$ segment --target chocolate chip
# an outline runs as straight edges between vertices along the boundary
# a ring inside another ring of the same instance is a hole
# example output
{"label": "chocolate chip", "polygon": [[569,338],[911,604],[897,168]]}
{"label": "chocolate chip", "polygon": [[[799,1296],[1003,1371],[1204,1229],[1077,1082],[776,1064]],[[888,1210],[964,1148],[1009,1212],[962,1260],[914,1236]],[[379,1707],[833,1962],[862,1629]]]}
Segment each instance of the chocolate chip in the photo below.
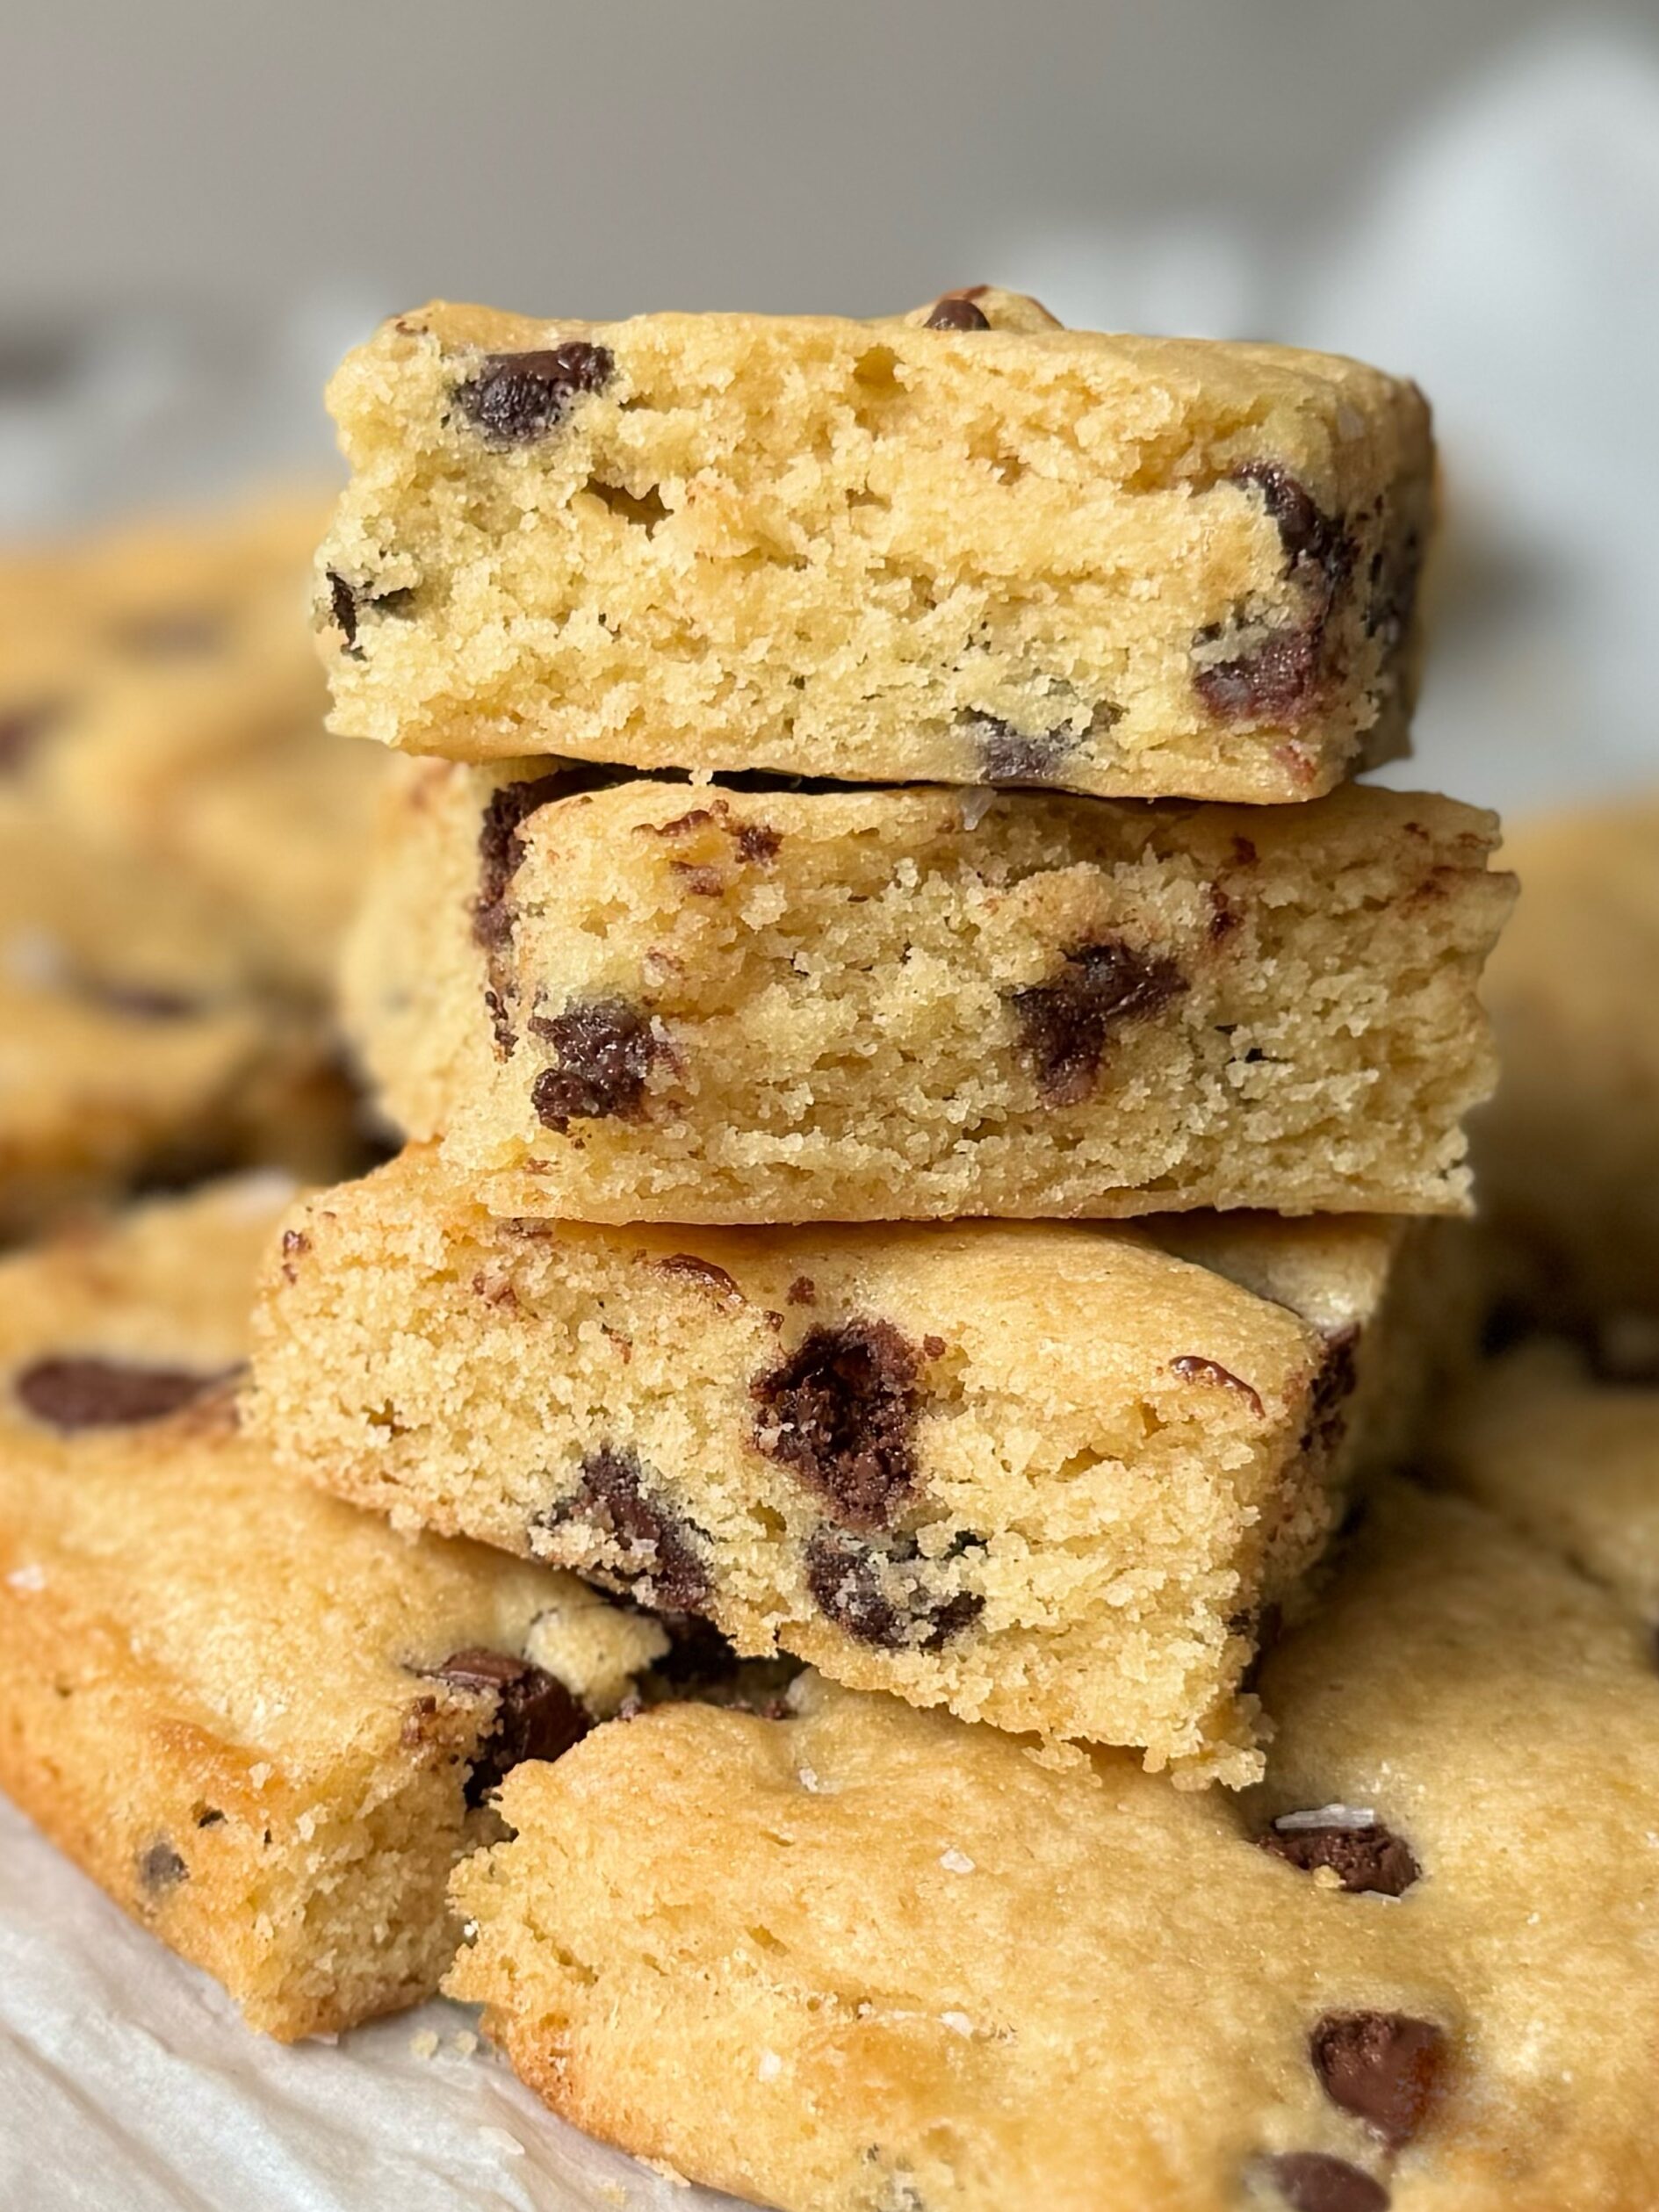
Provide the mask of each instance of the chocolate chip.
{"label": "chocolate chip", "polygon": [[1374,1893],[1397,1899],[1419,1878],[1421,1868],[1408,1843],[1384,1825],[1375,1821],[1363,1827],[1324,1826],[1269,1828],[1256,1839],[1259,1847],[1304,1873],[1325,1867],[1335,1872],[1344,1891],[1352,1894]]}
{"label": "chocolate chip", "polygon": [[311,1249],[309,1237],[304,1232],[287,1228],[283,1231],[281,1241],[281,1272],[284,1280],[292,1284],[297,1279],[298,1264]]}
{"label": "chocolate chip", "polygon": [[551,1531],[573,1524],[596,1532],[604,1546],[604,1555],[599,1561],[582,1561],[581,1569],[592,1579],[638,1597],[655,1610],[696,1612],[705,1604],[710,1591],[710,1574],[700,1547],[707,1538],[688,1520],[674,1512],[649,1489],[639,1458],[633,1450],[606,1445],[587,1455],[581,1463],[579,1486],[571,1496],[538,1517],[537,1525]]}
{"label": "chocolate chip", "polygon": [[174,1887],[189,1877],[189,1870],[182,1856],[167,1839],[161,1838],[149,1844],[139,1855],[137,1865],[138,1877],[141,1887],[153,1893],[158,1893]]}
{"label": "chocolate chip", "polygon": [[555,1017],[533,1016],[529,1026],[532,1033],[552,1046],[558,1061],[537,1077],[531,1091],[531,1104],[542,1125],[563,1135],[573,1119],[633,1118],[640,1112],[646,1078],[661,1049],[646,1013],[620,998],[573,1002]]}
{"label": "chocolate chip", "polygon": [[1056,980],[1007,994],[1020,1029],[1021,1050],[1035,1070],[1045,1102],[1052,1106],[1078,1104],[1092,1092],[1112,1029],[1159,1012],[1188,987],[1179,968],[1170,957],[1114,938],[1081,946],[1064,955],[1064,965]]}
{"label": "chocolate chip", "polygon": [[1316,1446],[1329,1453],[1335,1451],[1345,1433],[1348,1401],[1358,1380],[1357,1351],[1361,1333],[1358,1324],[1350,1324],[1327,1338],[1325,1352],[1310,1394],[1309,1425],[1301,1446],[1305,1452]]}
{"label": "chocolate chip", "polygon": [[605,346],[573,339],[552,349],[486,357],[474,376],[457,387],[455,397],[467,417],[490,444],[502,448],[537,442],[563,418],[576,396],[602,390],[615,371],[614,357]]}
{"label": "chocolate chip", "polygon": [[1180,1355],[1168,1362],[1170,1371],[1182,1380],[1201,1381],[1227,1388],[1242,1394],[1248,1401],[1257,1418],[1263,1417],[1264,1409],[1260,1396],[1254,1387],[1215,1360],[1198,1355]]}
{"label": "chocolate chip", "polygon": [[357,640],[361,611],[371,608],[383,614],[399,616],[407,614],[414,605],[414,590],[401,587],[379,592],[366,585],[354,587],[335,570],[327,571],[331,620],[343,635],[344,653],[355,659],[363,659],[363,649]]}
{"label": "chocolate chip", "polygon": [[37,742],[62,716],[66,710],[55,703],[40,703],[25,707],[0,710],[0,774],[11,773],[20,768]]}
{"label": "chocolate chip", "polygon": [[722,1302],[741,1304],[746,1302],[735,1280],[726,1270],[696,1255],[682,1253],[667,1257],[655,1263],[661,1272],[685,1279],[712,1293]]}
{"label": "chocolate chip", "polygon": [[970,1625],[983,1611],[985,1600],[976,1593],[927,1588],[927,1567],[911,1538],[878,1549],[844,1531],[825,1527],[814,1532],[805,1548],[806,1580],[813,1598],[826,1616],[851,1638],[878,1648],[936,1651]]}
{"label": "chocolate chip", "polygon": [[899,1330],[886,1321],[855,1318],[840,1325],[814,1328],[779,1365],[753,1380],[750,1394],[760,1408],[752,1431],[756,1446],[826,1499],[842,1524],[861,1530],[885,1526],[915,1480],[914,1431],[920,1404],[917,1353]]}
{"label": "chocolate chip", "polygon": [[415,1670],[463,1695],[494,1697],[496,1715],[488,1731],[480,1737],[465,1785],[466,1805],[477,1808],[513,1768],[527,1760],[554,1762],[588,1733],[595,1724],[594,1716],[557,1678],[526,1660],[485,1647],[469,1647],[457,1651],[437,1666]]}
{"label": "chocolate chip", "polygon": [[1274,2187],[1292,2212],[1386,2212],[1390,2201],[1389,2191],[1380,2183],[1345,2160],[1322,2153],[1292,2152],[1266,2156],[1253,2162],[1255,2172]]}
{"label": "chocolate chip", "polygon": [[1229,472],[1228,480],[1242,488],[1257,490],[1278,530],[1286,559],[1287,575],[1316,573],[1319,587],[1332,592],[1351,571],[1355,552],[1352,539],[1338,520],[1323,512],[1304,486],[1278,462],[1255,461],[1244,464]]}
{"label": "chocolate chip", "polygon": [[200,1830],[224,1824],[227,1817],[223,1811],[216,1807],[206,1806],[195,1817],[195,1826]]}
{"label": "chocolate chip", "polygon": [[1444,2060],[1446,2037],[1434,2023],[1400,2014],[1364,2011],[1324,2016],[1315,2028],[1309,2042],[1310,2060],[1328,2096],[1335,2104],[1365,2122],[1391,2150],[1398,2150],[1418,2132],[1435,2095]]}
{"label": "chocolate chip", "polygon": [[1035,734],[1021,733],[1001,717],[977,711],[962,718],[960,725],[976,744],[979,758],[979,780],[990,783],[1040,783],[1052,780],[1068,756],[1081,744],[1080,734],[1067,725]]}
{"label": "chocolate chip", "polygon": [[782,832],[764,822],[744,822],[739,824],[734,833],[739,855],[747,863],[759,865],[768,863],[775,857],[783,840]]}
{"label": "chocolate chip", "polygon": [[[1320,696],[1324,630],[1323,620],[1271,630],[1234,657],[1206,662],[1194,670],[1194,684],[1209,712],[1223,719],[1265,719],[1295,724],[1308,717]],[[1225,625],[1214,625],[1198,631],[1194,645],[1205,647],[1226,635]]]}
{"label": "chocolate chip", "polygon": [[[1306,718],[1319,703],[1324,680],[1326,631],[1336,602],[1351,573],[1354,557],[1353,540],[1339,521],[1324,513],[1306,488],[1279,463],[1264,461],[1242,464],[1225,480],[1259,494],[1279,534],[1285,558],[1284,575],[1298,586],[1305,608],[1302,619],[1253,637],[1237,613],[1230,624],[1213,624],[1198,631],[1193,643],[1202,657],[1193,675],[1195,688],[1211,713],[1226,719],[1271,719],[1294,724]],[[1237,652],[1211,657],[1203,652],[1233,633],[1244,641]]]}
{"label": "chocolate chip", "polygon": [[206,1373],[148,1365],[93,1356],[44,1358],[14,1378],[14,1396],[34,1418],[61,1431],[137,1424],[160,1419],[190,1404],[236,1373],[234,1366]]}
{"label": "chocolate chip", "polygon": [[963,292],[943,294],[934,307],[924,326],[927,328],[959,331],[985,331],[991,328],[989,319],[972,299]]}
{"label": "chocolate chip", "polygon": [[795,1306],[813,1306],[817,1300],[816,1285],[810,1277],[803,1274],[798,1276],[790,1283],[787,1293],[787,1303]]}
{"label": "chocolate chip", "polygon": [[562,772],[542,777],[501,785],[492,794],[484,809],[478,838],[479,885],[472,909],[472,934],[475,941],[488,950],[501,946],[510,938],[514,919],[508,894],[525,853],[519,832],[528,817],[561,796],[566,787]]}

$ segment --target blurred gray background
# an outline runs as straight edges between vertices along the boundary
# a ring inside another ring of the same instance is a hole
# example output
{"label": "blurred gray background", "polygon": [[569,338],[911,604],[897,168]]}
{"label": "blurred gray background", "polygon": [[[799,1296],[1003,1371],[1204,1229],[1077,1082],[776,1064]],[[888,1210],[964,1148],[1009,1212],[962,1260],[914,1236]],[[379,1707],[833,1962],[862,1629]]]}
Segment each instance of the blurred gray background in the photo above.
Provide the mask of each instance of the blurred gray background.
{"label": "blurred gray background", "polygon": [[188,501],[276,471],[331,465],[319,391],[332,361],[380,315],[437,294],[602,319],[664,306],[882,312],[975,280],[1033,290],[1069,322],[1278,338],[1359,353],[1417,377],[1436,403],[1447,461],[1449,537],[1437,586],[1439,644],[1412,776],[1513,804],[1659,776],[1649,642],[1659,602],[1659,464],[1649,424],[1659,342],[1659,3],[1593,7],[1547,0],[611,0],[579,8],[553,0],[289,0],[278,10],[221,0],[8,10],[0,69],[0,532],[10,537],[141,502]]}

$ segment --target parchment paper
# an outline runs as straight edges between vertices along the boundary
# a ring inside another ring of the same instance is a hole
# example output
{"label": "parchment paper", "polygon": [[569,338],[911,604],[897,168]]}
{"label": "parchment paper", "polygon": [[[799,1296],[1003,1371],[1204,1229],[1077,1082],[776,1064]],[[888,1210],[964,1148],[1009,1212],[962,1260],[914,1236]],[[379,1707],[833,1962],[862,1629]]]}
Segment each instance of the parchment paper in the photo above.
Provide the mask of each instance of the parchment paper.
{"label": "parchment paper", "polygon": [[439,2001],[327,2043],[283,2046],[246,2029],[225,1993],[132,1923],[0,1798],[0,2205],[5,2212],[716,2212],[733,2201],[672,2182],[581,2136],[548,2114],[475,2035],[469,2009]]}

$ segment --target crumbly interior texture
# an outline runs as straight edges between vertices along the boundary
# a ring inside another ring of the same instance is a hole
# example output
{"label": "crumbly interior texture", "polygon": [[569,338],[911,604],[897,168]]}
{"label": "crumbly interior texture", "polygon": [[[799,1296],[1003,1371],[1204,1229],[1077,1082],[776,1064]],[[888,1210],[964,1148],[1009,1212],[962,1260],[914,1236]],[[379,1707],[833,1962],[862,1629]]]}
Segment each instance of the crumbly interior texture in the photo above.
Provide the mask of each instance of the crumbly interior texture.
{"label": "crumbly interior texture", "polygon": [[616,1706],[634,1673],[667,1648],[661,1628],[560,1574],[468,1544],[408,1538],[287,1476],[239,1430],[231,1380],[243,1354],[255,1260],[292,1188],[263,1176],[137,1212],[116,1228],[76,1232],[0,1268],[0,1786],[132,1916],[226,1985],[251,2024],[285,2039],[331,2031],[429,1995],[458,1940],[444,1888],[457,1855],[501,1834],[486,1789],[530,1728],[545,1751],[551,1711],[576,1728]]}
{"label": "crumbly interior texture", "polygon": [[257,986],[248,932],[236,913],[200,883],[133,855],[115,857],[32,802],[0,790],[0,1239],[26,1233],[74,1204],[109,1194],[140,1175],[170,1178],[253,1158],[280,1162],[307,1173],[337,1171],[357,1156],[350,1135],[351,1105],[314,1024],[297,1008],[273,999]]}
{"label": "crumbly interior texture", "polygon": [[609,324],[543,321],[440,302],[389,322],[340,369],[328,395],[352,477],[319,559],[317,616],[342,731],[473,761],[543,753],[657,767],[756,768],[876,782],[1044,782],[1106,795],[1296,801],[1329,789],[1357,764],[1402,751],[1416,681],[1417,575],[1430,528],[1432,459],[1427,407],[1416,386],[1349,360],[1272,347],[1069,333],[1031,300],[981,288],[955,328],[939,328],[935,305],[884,321],[671,313]]}
{"label": "crumbly interior texture", "polygon": [[1353,788],[1297,809],[1185,807],[937,789],[755,789],[627,780],[591,789],[537,780],[531,763],[494,772],[427,762],[403,772],[346,966],[346,1018],[393,1120],[413,1137],[441,1136],[456,1167],[483,1175],[499,1210],[613,1221],[729,1221],[1132,1214],[1205,1206],[1309,1211],[1456,1212],[1468,1199],[1461,1116],[1490,1089],[1494,1061],[1475,983],[1514,887],[1487,867],[1493,818],[1443,799]]}
{"label": "crumbly interior texture", "polygon": [[1501,1089],[1475,1128],[1480,1182],[1504,1296],[1548,1324],[1576,1329],[1634,1322],[1659,1336],[1659,797],[1525,823],[1506,838],[1504,856],[1518,871],[1526,894],[1490,971],[1490,998],[1504,1063]]}
{"label": "crumbly interior texture", "polygon": [[1470,1504],[1387,1488],[1324,1610],[1269,1657],[1262,1694],[1278,1725],[1266,1783],[1249,1796],[1179,1794],[1107,1752],[1058,1769],[1013,1739],[804,1678],[781,1722],[678,1707],[599,1732],[556,1768],[521,1767],[503,1796],[513,1838],[458,1872],[457,1905],[478,1934],[449,1977],[537,2092],[574,2122],[696,2179],[794,2212],[993,2212],[1036,2204],[1061,2212],[1589,2212],[1648,2205],[1659,2192],[1651,2109],[1659,1990],[1652,1954],[1659,1805],[1659,1700],[1646,1632],[1569,1568]]}
{"label": "crumbly interior texture", "polygon": [[1411,1378],[1390,1370],[1381,1319],[1400,1225],[1375,1221],[1183,1224],[1183,1258],[1137,1230],[1040,1223],[781,1231],[611,1228],[491,1217],[469,1183],[418,1153],[297,1207],[268,1262],[256,1330],[252,1423],[292,1467],[359,1503],[572,1567],[660,1608],[704,1612],[746,1654],[788,1650],[840,1680],[1012,1727],[1134,1745],[1188,1781],[1251,1781],[1261,1769],[1245,1676],[1266,1610],[1282,1604],[1324,1546],[1377,1405],[1396,1412]]}
{"label": "crumbly interior texture", "polygon": [[1428,1439],[1433,1472],[1571,1560],[1582,1571],[1607,1585],[1638,1614],[1659,1626],[1659,1389],[1654,1383],[1612,1382],[1591,1373],[1578,1346],[1537,1337],[1480,1366],[1438,1415]]}

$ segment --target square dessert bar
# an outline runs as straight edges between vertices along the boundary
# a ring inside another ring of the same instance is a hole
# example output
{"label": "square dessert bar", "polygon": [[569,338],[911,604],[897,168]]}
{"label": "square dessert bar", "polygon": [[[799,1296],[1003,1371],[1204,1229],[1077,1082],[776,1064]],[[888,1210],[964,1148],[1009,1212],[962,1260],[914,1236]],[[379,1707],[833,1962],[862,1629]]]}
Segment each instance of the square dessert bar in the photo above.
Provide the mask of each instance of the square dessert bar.
{"label": "square dessert bar", "polygon": [[444,1884],[459,1853],[501,1834],[487,1795],[516,1759],[555,1756],[630,1690],[632,1675],[668,1648],[664,1630],[559,1574],[466,1544],[407,1538],[287,1475],[239,1430],[234,1392],[257,1253],[291,1190],[256,1177],[77,1233],[0,1265],[0,1785],[113,1899],[170,1947],[223,1982],[251,2025],[285,2039],[336,2029],[429,1995],[458,1940]]}
{"label": "square dessert bar", "polygon": [[1261,1690],[1277,1727],[1259,1791],[1179,1794],[1106,1751],[1056,1769],[1010,1738],[805,1678],[775,1721],[681,1705],[596,1731],[556,1767],[521,1766],[502,1793],[512,1838],[458,1870],[454,1891],[472,1938],[448,1978],[534,2089],[573,2123],[702,2183],[799,2212],[1637,2212],[1659,2201],[1652,2076],[1659,2021],[1654,1937],[1659,1803],[1659,1701],[1648,1632],[1567,1565],[1471,1505],[1384,1486],[1324,1610],[1269,1655]]}
{"label": "square dessert bar", "polygon": [[1417,585],[1432,518],[1432,455],[1427,406],[1416,386],[1349,360],[1280,348],[1068,332],[1031,300],[980,286],[889,321],[667,313],[609,324],[550,322],[440,302],[389,322],[340,369],[328,395],[352,475],[319,562],[318,619],[342,731],[472,761],[545,753],[654,768],[757,769],[875,782],[1040,782],[1107,795],[1297,801],[1329,789],[1356,767],[1403,750],[1417,666]]}
{"label": "square dessert bar", "polygon": [[472,1183],[414,1150],[365,1179],[303,1201],[266,1264],[249,1418],[288,1466],[360,1504],[568,1567],[656,1608],[706,1614],[742,1653],[790,1652],[839,1679],[1019,1729],[1131,1744],[1193,1779],[1247,1780],[1259,1769],[1245,1676],[1265,1627],[1324,1546],[1357,1459],[1386,1455],[1409,1414],[1414,1364],[1386,1314],[1402,1226],[1387,1221],[1182,1220],[1165,1248],[1140,1230],[1030,1224],[729,1231],[589,1226],[490,1214]]}
{"label": "square dessert bar", "polygon": [[427,763],[404,767],[389,803],[386,840],[347,960],[347,1020],[395,1123],[488,1181],[498,1210],[609,1221],[731,1221],[1135,1214],[1208,1206],[1296,1212],[1456,1212],[1468,1198],[1461,1116],[1490,1090],[1495,1062],[1475,986],[1514,888],[1488,868],[1494,818],[1444,799],[1351,787],[1299,808],[1228,808],[915,788],[762,789]]}

